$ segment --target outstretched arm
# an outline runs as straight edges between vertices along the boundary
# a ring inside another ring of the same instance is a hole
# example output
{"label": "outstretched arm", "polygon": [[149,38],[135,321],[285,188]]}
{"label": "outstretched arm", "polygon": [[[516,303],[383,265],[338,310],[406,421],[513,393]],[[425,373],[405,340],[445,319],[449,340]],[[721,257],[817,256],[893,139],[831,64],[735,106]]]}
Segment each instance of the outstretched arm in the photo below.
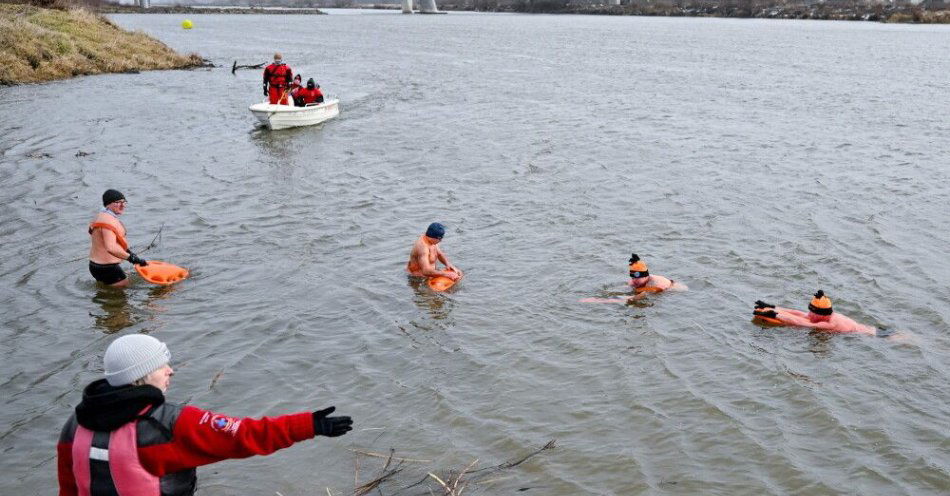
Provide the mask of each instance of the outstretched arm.
{"label": "outstretched arm", "polygon": [[782,307],[774,307],[775,312],[781,312],[797,316],[798,317],[805,318],[807,321],[807,313],[799,310],[786,308]]}
{"label": "outstretched arm", "polygon": [[140,447],[139,451],[143,465],[152,473],[160,476],[165,474],[194,468],[230,458],[244,458],[255,455],[266,455],[290,446],[296,442],[311,438],[315,436],[313,414],[309,412],[257,419],[231,417],[186,405],[182,410],[173,427],[171,440],[166,443]]}
{"label": "outstretched arm", "polygon": [[816,324],[810,321],[805,317],[787,309],[779,307],[773,308],[776,313],[776,318],[780,320],[787,325],[812,328],[816,327]]}

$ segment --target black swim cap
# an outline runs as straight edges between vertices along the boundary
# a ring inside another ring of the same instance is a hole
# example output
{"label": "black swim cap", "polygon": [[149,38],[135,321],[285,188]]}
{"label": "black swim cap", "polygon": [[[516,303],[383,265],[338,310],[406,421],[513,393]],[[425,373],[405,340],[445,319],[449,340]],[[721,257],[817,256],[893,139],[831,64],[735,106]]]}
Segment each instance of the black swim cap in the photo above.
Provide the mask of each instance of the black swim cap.
{"label": "black swim cap", "polygon": [[441,223],[435,222],[428,226],[425,236],[436,239],[443,239],[445,232],[445,227]]}
{"label": "black swim cap", "polygon": [[109,189],[104,192],[102,196],[103,206],[106,206],[114,202],[121,200],[126,200],[123,194],[117,190],[113,189]]}

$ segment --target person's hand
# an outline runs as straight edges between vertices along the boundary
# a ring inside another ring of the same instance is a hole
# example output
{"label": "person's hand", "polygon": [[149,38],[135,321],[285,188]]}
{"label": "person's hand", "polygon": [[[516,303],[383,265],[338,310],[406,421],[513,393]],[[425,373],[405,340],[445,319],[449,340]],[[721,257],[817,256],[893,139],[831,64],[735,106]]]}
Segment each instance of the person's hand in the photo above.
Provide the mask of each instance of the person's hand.
{"label": "person's hand", "polygon": [[760,316],[768,318],[777,319],[777,313],[773,310],[756,309],[753,313],[757,316]]}
{"label": "person's hand", "polygon": [[145,266],[149,265],[147,261],[139,257],[135,254],[129,250],[129,255],[127,260],[131,263],[135,265]]}
{"label": "person's hand", "polygon": [[451,280],[455,281],[459,280],[461,276],[458,272],[450,270],[445,270],[442,274],[446,277],[450,278]]}
{"label": "person's hand", "polygon": [[755,307],[756,309],[763,308],[775,308],[775,306],[764,302],[758,299],[755,303]]}
{"label": "person's hand", "polygon": [[264,95],[267,96],[268,94],[268,89],[266,85],[264,85],[263,90]]}
{"label": "person's hand", "polygon": [[641,300],[647,297],[649,293],[645,291],[644,292],[633,294],[635,295],[631,296],[627,299],[627,303],[630,303]]}
{"label": "person's hand", "polygon": [[314,431],[315,435],[321,435],[329,437],[335,437],[340,436],[352,430],[352,420],[350,416],[329,417],[328,414],[335,412],[335,405],[331,407],[313,412],[313,417]]}

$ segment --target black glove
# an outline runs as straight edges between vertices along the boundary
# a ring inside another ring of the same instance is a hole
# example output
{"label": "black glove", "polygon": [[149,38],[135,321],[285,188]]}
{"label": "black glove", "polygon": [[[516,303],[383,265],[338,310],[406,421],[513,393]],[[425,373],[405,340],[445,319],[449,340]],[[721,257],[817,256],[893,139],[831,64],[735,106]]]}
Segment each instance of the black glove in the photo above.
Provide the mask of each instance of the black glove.
{"label": "black glove", "polygon": [[148,264],[147,260],[142,259],[135,254],[133,252],[129,251],[128,261],[133,264],[143,266],[147,266]]}
{"label": "black glove", "polygon": [[758,309],[754,311],[754,315],[759,316],[775,319],[777,318],[777,313],[773,310],[760,310]]}
{"label": "black glove", "polygon": [[268,90],[266,83],[263,87],[263,92],[266,97],[269,93]]}
{"label": "black glove", "polygon": [[756,309],[763,308],[774,308],[775,306],[764,302],[758,299],[755,303],[755,307]]}
{"label": "black glove", "polygon": [[335,411],[335,405],[331,407],[313,412],[313,417],[314,431],[315,435],[321,435],[329,437],[335,437],[340,436],[351,430],[352,420],[349,416],[330,417],[326,416]]}

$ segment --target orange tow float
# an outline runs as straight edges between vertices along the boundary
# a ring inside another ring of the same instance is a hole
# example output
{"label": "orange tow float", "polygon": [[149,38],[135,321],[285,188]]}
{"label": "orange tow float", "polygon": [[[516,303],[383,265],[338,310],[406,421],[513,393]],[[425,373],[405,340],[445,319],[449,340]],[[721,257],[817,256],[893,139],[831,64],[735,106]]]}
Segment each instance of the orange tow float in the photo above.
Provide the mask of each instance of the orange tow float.
{"label": "orange tow float", "polygon": [[147,266],[134,265],[136,270],[142,278],[151,283],[161,285],[169,285],[183,280],[189,276],[189,271],[181,267],[165,262],[154,260],[149,260]]}
{"label": "orange tow float", "polygon": [[430,289],[434,291],[439,292],[445,291],[453,287],[457,282],[461,280],[461,277],[455,280],[452,279],[446,276],[433,276],[428,278],[427,283]]}

